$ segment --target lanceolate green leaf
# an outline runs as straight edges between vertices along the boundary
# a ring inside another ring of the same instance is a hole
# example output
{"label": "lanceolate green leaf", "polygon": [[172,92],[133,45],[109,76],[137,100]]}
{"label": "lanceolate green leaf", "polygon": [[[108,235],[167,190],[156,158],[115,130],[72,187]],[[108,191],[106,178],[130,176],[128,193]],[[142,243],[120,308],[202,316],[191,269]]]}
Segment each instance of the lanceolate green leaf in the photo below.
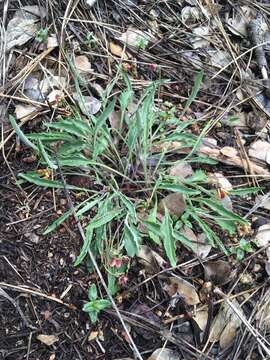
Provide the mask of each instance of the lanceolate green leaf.
{"label": "lanceolate green leaf", "polygon": [[75,135],[80,138],[86,138],[88,134],[89,130],[89,128],[83,130],[79,127],[77,126],[75,122],[73,122],[69,119],[65,119],[67,120],[62,120],[58,122],[50,124],[47,124],[48,127],[51,128],[62,130],[73,135]]}
{"label": "lanceolate green leaf", "polygon": [[200,72],[196,74],[195,79],[194,85],[192,90],[191,94],[188,99],[182,114],[183,115],[190,106],[196,97],[200,88],[203,78],[203,71],[200,71]]}
{"label": "lanceolate green leaf", "polygon": [[175,239],[173,236],[173,232],[172,221],[169,214],[169,212],[165,207],[165,214],[164,219],[160,227],[161,235],[163,239],[163,243],[165,250],[167,256],[172,266],[175,267],[177,263],[176,260],[176,250]]}
{"label": "lanceolate green leaf", "polygon": [[94,200],[90,201],[87,202],[82,208],[77,211],[76,212],[76,216],[77,214],[78,218],[86,212],[90,210],[95,206],[102,200],[103,196],[101,196]]}
{"label": "lanceolate green leaf", "polygon": [[117,280],[116,276],[110,273],[108,273],[108,289],[111,295],[113,296],[117,293],[118,289],[117,283],[116,280]]}
{"label": "lanceolate green leaf", "polygon": [[180,241],[183,245],[189,249],[193,250],[191,251],[196,251],[197,245],[196,247],[196,243],[191,241],[185,236],[178,231],[174,230],[173,231],[173,236],[175,239],[176,240]]}
{"label": "lanceolate green leaf", "polygon": [[200,170],[197,170],[193,175],[189,177],[184,180],[184,183],[188,184],[195,183],[206,183],[208,180],[208,178],[204,171]]}
{"label": "lanceolate green leaf", "polygon": [[[156,232],[155,230],[153,231],[149,230],[149,235],[150,239],[154,241],[157,245],[161,245],[160,236],[160,226],[158,225],[157,224],[157,202],[155,202],[155,205],[147,219],[151,224],[156,224],[158,229]],[[147,228],[147,225],[146,226]]]}
{"label": "lanceolate green leaf", "polygon": [[108,213],[101,216],[98,213],[95,217],[90,223],[90,226],[94,229],[95,229],[111,221],[122,213],[122,209],[118,209],[108,212]]}
{"label": "lanceolate green leaf", "polygon": [[[37,174],[33,173],[19,173],[18,176],[19,177],[33,184],[40,186],[51,188],[64,188],[64,184],[62,182],[54,180],[49,180],[42,178]],[[83,189],[72,185],[68,185],[67,183],[66,187],[67,189],[74,190],[85,190]]]}
{"label": "lanceolate green leaf", "polygon": [[134,94],[133,90],[127,90],[122,92],[119,98],[120,106],[120,107],[122,114],[124,113],[128,105],[132,99]]}
{"label": "lanceolate green leaf", "polygon": [[49,133],[43,132],[39,132],[41,133],[32,133],[28,135],[27,135],[29,139],[36,140],[46,141],[50,142],[63,141],[73,141],[76,139],[71,135],[66,133],[60,132],[47,132]]}
{"label": "lanceolate green leaf", "polygon": [[116,209],[106,214],[102,215],[97,214],[89,224],[86,229],[86,238],[80,253],[75,262],[75,266],[78,266],[84,259],[87,254],[92,241],[94,229],[95,230],[111,221],[116,217],[121,214],[122,210],[123,209]]}
{"label": "lanceolate green leaf", "polygon": [[228,231],[229,235],[232,236],[235,234],[236,234],[236,230],[237,230],[235,225],[235,221],[231,220],[227,220],[216,218],[215,219],[216,222],[223,230]]}
{"label": "lanceolate green leaf", "polygon": [[200,227],[206,235],[209,242],[213,247],[219,246],[220,249],[227,255],[228,255],[228,251],[220,239],[215,233],[208,225],[205,221],[200,218],[195,212],[196,212],[196,209],[194,207],[193,210],[190,214]]}
{"label": "lanceolate green leaf", "polygon": [[61,216],[56,219],[53,223],[49,225],[43,233],[43,235],[47,235],[48,234],[54,230],[68,218],[72,213],[72,209],[70,209]]}
{"label": "lanceolate green leaf", "polygon": [[224,219],[233,220],[238,222],[242,224],[248,224],[246,223],[248,222],[238,215],[224,208],[218,201],[214,201],[210,199],[206,199],[208,200],[201,200],[202,205],[203,204],[212,210],[216,212],[220,215],[224,217]]}
{"label": "lanceolate green leaf", "polygon": [[[72,209],[69,210],[57,219],[51,224],[49,225],[43,233],[43,235],[47,235],[49,233],[53,231],[67,219],[72,213]],[[88,200],[85,205],[80,209],[79,208],[80,207],[86,202],[82,203],[76,207],[75,208],[76,216],[77,214],[78,218],[86,212],[90,210],[92,208],[100,201],[101,201],[101,197],[99,197],[99,198],[89,202]],[[79,209],[78,212],[77,209]]]}
{"label": "lanceolate green leaf", "polygon": [[91,226],[91,224],[89,224],[86,229],[85,238],[85,240],[79,255],[76,260],[74,264],[74,266],[76,266],[80,265],[82,261],[83,261],[87,254],[90,246],[91,244],[92,239],[93,235],[93,229]]}
{"label": "lanceolate green leaf", "polygon": [[105,122],[108,118],[114,109],[116,101],[116,98],[114,98],[113,101],[111,101],[104,111],[98,117],[96,123],[96,131],[100,129],[104,124]]}
{"label": "lanceolate green leaf", "polygon": [[95,284],[92,284],[88,291],[88,297],[90,301],[93,301],[97,299],[97,288]]}
{"label": "lanceolate green leaf", "polygon": [[10,122],[14,129],[17,135],[24,144],[34,149],[35,150],[37,150],[37,147],[29,140],[28,136],[26,136],[18,125],[15,119],[12,115],[9,115],[9,118]]}
{"label": "lanceolate green leaf", "polygon": [[152,221],[146,220],[144,220],[143,223],[146,227],[146,228],[157,236],[161,236],[160,227],[161,226],[157,223]]}
{"label": "lanceolate green leaf", "polygon": [[59,157],[73,154],[77,154],[82,150],[87,147],[87,143],[83,141],[74,139],[74,141],[64,143],[59,147],[58,152]]}
{"label": "lanceolate green leaf", "polygon": [[130,215],[130,216],[135,222],[137,219],[137,217],[135,207],[129,199],[125,195],[120,192],[116,192],[120,198],[121,201],[124,205],[128,211]]}
{"label": "lanceolate green leaf", "polygon": [[47,164],[49,168],[53,169],[57,169],[57,165],[53,163],[45,149],[40,139],[38,139],[38,147],[41,154]]}
{"label": "lanceolate green leaf", "polygon": [[237,195],[241,196],[253,194],[257,193],[263,190],[262,189],[261,187],[250,187],[248,188],[243,188],[233,189],[229,191],[229,194],[232,195]]}
{"label": "lanceolate green leaf", "polygon": [[128,219],[128,215],[125,220],[124,233],[124,245],[128,255],[131,257],[135,256],[139,250],[141,239],[139,232],[136,227],[132,224],[129,224]]}
{"label": "lanceolate green leaf", "polygon": [[189,195],[198,195],[202,193],[200,191],[191,189],[185,186],[180,184],[175,184],[162,182],[158,187],[160,189],[168,190],[169,191],[178,192]]}
{"label": "lanceolate green leaf", "polygon": [[71,156],[63,157],[59,158],[59,162],[62,167],[66,166],[68,167],[72,167],[89,166],[89,160],[82,155],[69,155]]}

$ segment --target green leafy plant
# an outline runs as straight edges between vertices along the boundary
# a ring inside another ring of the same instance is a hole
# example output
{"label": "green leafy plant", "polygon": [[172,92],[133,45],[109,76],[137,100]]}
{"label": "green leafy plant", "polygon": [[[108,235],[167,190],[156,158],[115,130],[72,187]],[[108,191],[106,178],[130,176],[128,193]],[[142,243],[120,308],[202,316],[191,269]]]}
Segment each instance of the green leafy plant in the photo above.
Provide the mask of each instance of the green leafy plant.
{"label": "green leafy plant", "polygon": [[[197,120],[182,121],[176,118],[174,110],[163,117],[155,104],[156,89],[165,81],[154,82],[137,98],[127,74],[119,71],[117,78],[121,76],[125,87],[118,99],[109,100],[116,78],[108,87],[102,103],[102,110],[96,115],[83,115],[74,107],[70,116],[58,118],[52,122],[43,124],[42,131],[25,135],[12,116],[10,120],[18,136],[39,156],[41,168],[54,175],[50,178],[45,178],[37,171],[19,174],[20,182],[26,182],[49,188],[62,189],[64,185],[58,175],[59,166],[64,176],[69,174],[94,179],[94,185],[90,188],[77,187],[68,183],[64,186],[69,190],[82,193],[83,200],[75,204],[75,211],[78,218],[84,220],[86,239],[75,262],[75,266],[79,266],[85,260],[92,269],[88,257],[89,248],[100,263],[107,275],[109,289],[112,295],[117,292],[119,284],[128,281],[127,274],[130,263],[122,261],[126,255],[130,259],[136,255],[144,241],[153,241],[154,245],[162,246],[171,265],[175,267],[177,260],[177,241],[188,249],[196,252],[196,244],[182,234],[183,226],[199,229],[204,233],[209,244],[222,250],[226,254],[230,253],[218,234],[222,233],[231,236],[236,236],[238,227],[246,225],[247,221],[238,215],[226,209],[214,189],[210,189],[208,179],[204,171],[198,170],[188,179],[167,175],[168,168],[174,164],[170,160],[170,152],[166,144],[179,144],[179,149],[191,149],[184,161],[192,163],[216,163],[206,157],[198,156],[196,151],[211,123],[206,125],[198,138],[189,129]],[[175,216],[166,208],[162,219],[158,218],[158,199],[162,199],[168,193],[181,194],[186,205],[181,217]],[[55,230],[73,214],[69,209],[43,231],[46,235]],[[196,76],[194,87],[183,111],[183,115],[198,93],[204,75],[200,73]],[[257,192],[257,188],[231,190],[234,196]],[[117,127],[112,126],[109,120],[117,107],[119,118]],[[75,87],[81,102],[83,101],[79,78],[75,76]],[[144,217],[137,216],[142,212]]]}
{"label": "green leafy plant", "polygon": [[48,38],[48,28],[43,28],[39,29],[36,33],[35,37],[38,42],[42,43],[46,43],[46,42]]}
{"label": "green leafy plant", "polygon": [[104,299],[98,299],[97,293],[97,289],[95,284],[94,284],[89,288],[88,292],[88,296],[89,300],[83,307],[83,311],[87,312],[88,313],[92,323],[95,324],[98,318],[99,313],[103,310],[110,307],[112,303],[108,300]]}
{"label": "green leafy plant", "polygon": [[244,239],[241,239],[238,246],[237,247],[231,248],[231,253],[236,255],[236,257],[238,261],[242,261],[245,257],[246,253],[250,253],[254,252],[254,250],[251,243]]}
{"label": "green leafy plant", "polygon": [[136,42],[136,45],[135,45],[137,49],[144,50],[145,50],[149,42],[148,39],[144,38],[146,37],[140,36],[139,36]]}
{"label": "green leafy plant", "polygon": [[93,33],[91,32],[87,32],[85,38],[85,44],[92,48],[93,47],[97,45],[97,40]]}

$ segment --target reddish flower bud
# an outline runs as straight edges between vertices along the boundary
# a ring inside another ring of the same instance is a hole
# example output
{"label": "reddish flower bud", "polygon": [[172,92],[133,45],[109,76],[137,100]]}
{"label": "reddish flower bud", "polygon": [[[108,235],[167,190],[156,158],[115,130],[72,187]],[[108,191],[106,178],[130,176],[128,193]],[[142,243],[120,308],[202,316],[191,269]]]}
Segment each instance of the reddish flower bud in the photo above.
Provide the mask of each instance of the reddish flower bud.
{"label": "reddish flower bud", "polygon": [[113,258],[110,263],[110,267],[116,267],[118,270],[122,265],[122,260],[117,258]]}
{"label": "reddish flower bud", "polygon": [[123,275],[119,277],[118,282],[120,286],[123,286],[127,284],[128,282],[128,276],[124,275]]}
{"label": "reddish flower bud", "polygon": [[129,261],[129,257],[125,255],[125,256],[122,257],[122,260],[124,264],[127,264]]}
{"label": "reddish flower bud", "polygon": [[133,68],[133,64],[131,63],[125,63],[121,65],[123,66],[121,67],[123,67],[125,71],[131,71]]}
{"label": "reddish flower bud", "polygon": [[153,72],[157,69],[157,65],[155,64],[148,64],[148,70],[152,72]]}

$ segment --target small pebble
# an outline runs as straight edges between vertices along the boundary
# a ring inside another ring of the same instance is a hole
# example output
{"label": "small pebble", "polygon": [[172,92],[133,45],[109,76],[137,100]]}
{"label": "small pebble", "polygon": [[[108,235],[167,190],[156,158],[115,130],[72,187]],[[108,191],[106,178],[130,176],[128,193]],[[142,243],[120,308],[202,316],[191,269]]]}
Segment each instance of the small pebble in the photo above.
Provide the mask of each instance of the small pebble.
{"label": "small pebble", "polygon": [[263,269],[262,268],[260,264],[255,264],[254,267],[253,271],[255,272],[259,272]]}
{"label": "small pebble", "polygon": [[253,281],[253,276],[252,278],[251,274],[243,274],[242,276],[241,274],[240,281],[242,284],[251,284]]}

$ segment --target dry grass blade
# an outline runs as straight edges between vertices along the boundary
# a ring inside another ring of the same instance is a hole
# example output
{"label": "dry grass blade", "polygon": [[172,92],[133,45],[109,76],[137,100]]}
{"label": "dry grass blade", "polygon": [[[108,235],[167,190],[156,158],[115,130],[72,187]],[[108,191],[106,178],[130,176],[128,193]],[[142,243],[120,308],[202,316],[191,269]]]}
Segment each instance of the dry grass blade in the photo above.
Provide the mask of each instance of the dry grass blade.
{"label": "dry grass blade", "polygon": [[6,65],[5,60],[5,46],[6,42],[5,29],[2,21],[0,21],[0,40],[1,38],[0,45],[0,84],[2,87],[5,83],[6,73],[6,68],[5,70]]}

